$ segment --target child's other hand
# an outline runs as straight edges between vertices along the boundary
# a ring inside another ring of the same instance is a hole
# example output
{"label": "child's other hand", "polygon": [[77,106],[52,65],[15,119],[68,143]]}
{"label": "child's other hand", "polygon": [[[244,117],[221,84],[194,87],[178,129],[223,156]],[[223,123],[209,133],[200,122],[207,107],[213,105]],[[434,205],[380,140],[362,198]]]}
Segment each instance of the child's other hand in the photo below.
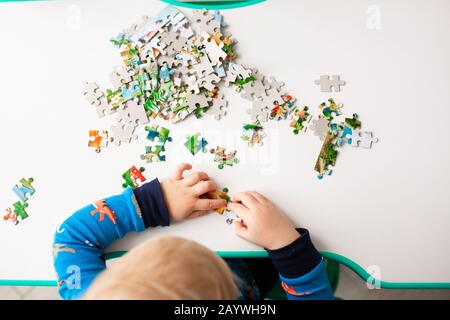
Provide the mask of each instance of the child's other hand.
{"label": "child's other hand", "polygon": [[294,226],[279,208],[262,195],[254,191],[238,193],[233,197],[233,203],[228,203],[228,208],[239,216],[244,221],[235,221],[235,231],[237,235],[246,240],[268,249],[273,250],[283,247],[291,243],[301,235],[296,231]]}
{"label": "child's other hand", "polygon": [[217,187],[216,183],[209,179],[208,175],[204,172],[195,172],[184,178],[183,172],[192,168],[191,164],[181,163],[177,168],[173,175],[168,179],[161,183],[162,190],[171,221],[179,221],[203,215],[214,209],[226,206],[226,201],[222,199],[201,199],[200,196],[211,191],[215,191]]}

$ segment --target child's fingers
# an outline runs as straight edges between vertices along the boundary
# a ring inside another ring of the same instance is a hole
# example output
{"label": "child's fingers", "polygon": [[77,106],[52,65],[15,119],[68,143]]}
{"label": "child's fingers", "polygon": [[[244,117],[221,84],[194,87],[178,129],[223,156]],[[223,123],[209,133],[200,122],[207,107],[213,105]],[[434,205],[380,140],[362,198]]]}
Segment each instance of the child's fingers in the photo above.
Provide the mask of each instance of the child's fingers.
{"label": "child's fingers", "polygon": [[193,186],[194,185],[200,181],[207,180],[209,179],[208,175],[204,172],[194,172],[184,179],[184,181],[185,185],[189,186]]}
{"label": "child's fingers", "polygon": [[246,225],[241,221],[235,221],[234,224],[235,233],[240,237],[244,239],[246,239],[246,235],[247,229]]}
{"label": "child's fingers", "polygon": [[190,218],[194,218],[202,216],[210,213],[212,211],[208,210],[198,210],[193,212],[187,217]]}
{"label": "child's fingers", "polygon": [[194,207],[194,211],[201,210],[211,210],[220,208],[226,206],[226,201],[222,199],[198,199],[195,204]]}
{"label": "child's fingers", "polygon": [[252,195],[258,202],[263,203],[267,202],[269,200],[266,198],[261,194],[255,191],[248,191],[248,193]]}
{"label": "child's fingers", "polygon": [[244,220],[248,220],[248,218],[250,214],[250,210],[242,204],[240,203],[228,203],[227,208],[232,211],[237,215]]}
{"label": "child's fingers", "polygon": [[216,183],[210,180],[206,181],[201,181],[192,186],[191,188],[195,195],[199,196],[211,191],[213,191],[217,189],[217,187]]}
{"label": "child's fingers", "polygon": [[190,170],[192,167],[192,165],[187,163],[182,163],[178,165],[174,173],[173,173],[171,178],[176,181],[183,179],[183,172],[186,170]]}
{"label": "child's fingers", "polygon": [[242,202],[246,207],[251,209],[257,206],[258,204],[258,202],[250,193],[246,192],[239,192],[233,196],[233,201],[236,202]]}

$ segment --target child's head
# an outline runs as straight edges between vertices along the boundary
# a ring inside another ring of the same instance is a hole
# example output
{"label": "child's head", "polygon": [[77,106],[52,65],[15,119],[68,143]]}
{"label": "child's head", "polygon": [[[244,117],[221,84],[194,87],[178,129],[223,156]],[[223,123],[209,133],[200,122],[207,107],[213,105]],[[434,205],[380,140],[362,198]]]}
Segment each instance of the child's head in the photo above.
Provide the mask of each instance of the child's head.
{"label": "child's head", "polygon": [[98,276],[85,295],[84,299],[235,299],[238,293],[232,272],[224,261],[209,249],[193,241],[177,237],[164,237],[148,241],[133,249],[120,259],[114,263]]}

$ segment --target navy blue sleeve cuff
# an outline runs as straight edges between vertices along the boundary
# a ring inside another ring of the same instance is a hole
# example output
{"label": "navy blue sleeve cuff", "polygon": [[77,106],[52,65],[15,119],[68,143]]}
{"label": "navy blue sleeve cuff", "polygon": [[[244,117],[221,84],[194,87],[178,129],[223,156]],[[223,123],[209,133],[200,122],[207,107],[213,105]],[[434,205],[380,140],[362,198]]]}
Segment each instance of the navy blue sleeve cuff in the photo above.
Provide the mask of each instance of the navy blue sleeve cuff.
{"label": "navy blue sleeve cuff", "polygon": [[287,246],[274,250],[269,250],[267,249],[269,256],[280,274],[286,278],[298,278],[310,272],[323,260],[321,255],[314,246],[311,240],[308,230],[300,228],[296,230],[302,235]]}
{"label": "navy blue sleeve cuff", "polygon": [[134,194],[140,209],[144,223],[145,227],[168,226],[170,222],[168,210],[165,203],[160,184],[157,178],[148,183],[142,185],[134,190]]}

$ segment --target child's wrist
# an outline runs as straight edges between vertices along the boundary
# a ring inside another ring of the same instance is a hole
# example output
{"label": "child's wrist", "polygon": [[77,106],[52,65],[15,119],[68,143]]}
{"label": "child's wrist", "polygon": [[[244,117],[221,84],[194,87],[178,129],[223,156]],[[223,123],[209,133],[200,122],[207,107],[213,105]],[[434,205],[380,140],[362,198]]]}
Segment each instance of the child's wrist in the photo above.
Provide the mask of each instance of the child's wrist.
{"label": "child's wrist", "polygon": [[265,248],[269,250],[277,250],[281,248],[285,247],[289,245],[299,238],[302,235],[294,228],[292,228],[283,232],[282,236],[277,238],[276,241],[275,241]]}

